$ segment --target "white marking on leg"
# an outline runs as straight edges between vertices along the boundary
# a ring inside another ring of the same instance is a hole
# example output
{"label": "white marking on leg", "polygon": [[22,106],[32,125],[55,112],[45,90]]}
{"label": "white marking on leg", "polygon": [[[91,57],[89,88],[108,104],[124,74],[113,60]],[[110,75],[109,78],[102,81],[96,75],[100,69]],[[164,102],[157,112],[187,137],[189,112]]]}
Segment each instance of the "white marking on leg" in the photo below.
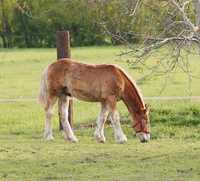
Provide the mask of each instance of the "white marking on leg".
{"label": "white marking on leg", "polygon": [[119,114],[116,110],[112,112],[111,111],[110,119],[111,117],[111,121],[114,131],[114,135],[117,142],[118,143],[122,144],[123,143],[127,142],[127,140],[126,136],[123,132],[122,128],[121,127]]}
{"label": "white marking on leg", "polygon": [[64,138],[72,142],[78,142],[78,140],[74,134],[70,124],[69,125],[68,117],[69,101],[69,99],[67,98],[65,98],[61,100],[61,120],[63,127],[64,134]]}
{"label": "white marking on leg", "polygon": [[97,120],[97,124],[96,129],[94,135],[98,142],[100,142],[104,143],[106,140],[104,134],[104,124],[107,118],[109,112],[108,111],[105,107],[102,106],[101,111],[99,115]]}
{"label": "white marking on leg", "polygon": [[53,114],[52,110],[52,106],[49,106],[49,107],[46,112],[45,124],[44,137],[46,140],[53,140],[54,138],[53,137],[52,128],[51,119]]}
{"label": "white marking on leg", "polygon": [[46,140],[50,140],[54,139],[53,136],[51,121],[51,120],[53,113],[53,107],[55,103],[57,98],[52,96],[48,96],[45,109],[45,114],[46,112],[45,119],[45,126],[44,133],[44,137]]}

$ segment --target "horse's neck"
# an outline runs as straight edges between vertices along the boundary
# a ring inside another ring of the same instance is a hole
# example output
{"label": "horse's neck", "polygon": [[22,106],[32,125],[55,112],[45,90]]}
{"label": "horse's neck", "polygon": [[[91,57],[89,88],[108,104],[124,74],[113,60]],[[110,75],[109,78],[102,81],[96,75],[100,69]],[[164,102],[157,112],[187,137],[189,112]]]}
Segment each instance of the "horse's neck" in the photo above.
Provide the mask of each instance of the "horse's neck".
{"label": "horse's neck", "polygon": [[130,113],[133,114],[136,112],[140,112],[141,109],[144,108],[144,103],[142,98],[138,90],[135,86],[135,85],[130,82],[130,80],[126,80],[125,83],[125,87],[123,96],[123,100],[127,107]]}

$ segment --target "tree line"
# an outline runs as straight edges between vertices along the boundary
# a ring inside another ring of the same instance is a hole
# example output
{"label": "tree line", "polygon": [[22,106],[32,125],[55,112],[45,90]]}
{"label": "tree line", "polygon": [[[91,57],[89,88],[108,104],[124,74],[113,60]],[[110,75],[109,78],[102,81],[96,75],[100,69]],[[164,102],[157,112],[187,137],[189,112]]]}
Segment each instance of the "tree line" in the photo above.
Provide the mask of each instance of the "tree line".
{"label": "tree line", "polygon": [[[156,34],[156,32],[161,31],[167,20],[166,7],[164,1],[154,0],[146,0],[140,1],[140,10],[138,13],[134,12],[135,7],[139,1],[135,0],[56,0],[0,0],[0,47],[55,47],[56,31],[61,30],[69,30],[71,35],[71,40],[72,46],[102,45],[111,44],[115,45],[121,43],[121,36],[125,40],[130,41],[133,43],[137,43],[141,41],[143,34]],[[188,11],[191,11],[191,16],[194,17],[192,8],[188,8]],[[176,16],[175,18],[180,18]]]}

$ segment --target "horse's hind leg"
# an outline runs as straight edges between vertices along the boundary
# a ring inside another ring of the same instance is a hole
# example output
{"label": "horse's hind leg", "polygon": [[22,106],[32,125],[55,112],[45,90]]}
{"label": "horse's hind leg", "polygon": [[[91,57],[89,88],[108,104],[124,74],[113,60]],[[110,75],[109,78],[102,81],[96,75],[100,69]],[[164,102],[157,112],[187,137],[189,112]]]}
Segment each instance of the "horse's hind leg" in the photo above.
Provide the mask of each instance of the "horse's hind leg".
{"label": "horse's hind leg", "polygon": [[68,118],[69,101],[69,98],[66,96],[62,95],[59,99],[59,109],[61,117],[61,121],[63,128],[64,138],[72,142],[77,142],[78,140],[74,134],[72,129],[69,123]]}
{"label": "horse's hind leg", "polygon": [[45,123],[44,138],[47,140],[53,140],[54,138],[53,139],[52,127],[51,120],[53,113],[53,107],[56,101],[56,97],[52,96],[49,96],[47,100],[47,102],[45,108]]}
{"label": "horse's hind leg", "polygon": [[109,112],[107,106],[103,103],[102,102],[101,109],[99,116],[97,120],[97,124],[96,129],[94,135],[98,142],[104,143],[106,139],[105,140],[104,131],[104,124],[107,118]]}

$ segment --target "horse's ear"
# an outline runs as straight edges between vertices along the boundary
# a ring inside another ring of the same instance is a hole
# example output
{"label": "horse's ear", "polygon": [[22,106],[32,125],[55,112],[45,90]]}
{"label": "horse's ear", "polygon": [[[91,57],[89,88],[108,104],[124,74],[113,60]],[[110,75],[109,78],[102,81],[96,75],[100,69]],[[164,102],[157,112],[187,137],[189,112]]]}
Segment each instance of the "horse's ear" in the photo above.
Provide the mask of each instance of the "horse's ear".
{"label": "horse's ear", "polygon": [[148,114],[150,110],[150,106],[146,104],[145,103],[145,108],[142,108],[141,110],[145,115],[147,113]]}
{"label": "horse's ear", "polygon": [[145,111],[147,114],[150,110],[150,105],[149,104],[145,104]]}

